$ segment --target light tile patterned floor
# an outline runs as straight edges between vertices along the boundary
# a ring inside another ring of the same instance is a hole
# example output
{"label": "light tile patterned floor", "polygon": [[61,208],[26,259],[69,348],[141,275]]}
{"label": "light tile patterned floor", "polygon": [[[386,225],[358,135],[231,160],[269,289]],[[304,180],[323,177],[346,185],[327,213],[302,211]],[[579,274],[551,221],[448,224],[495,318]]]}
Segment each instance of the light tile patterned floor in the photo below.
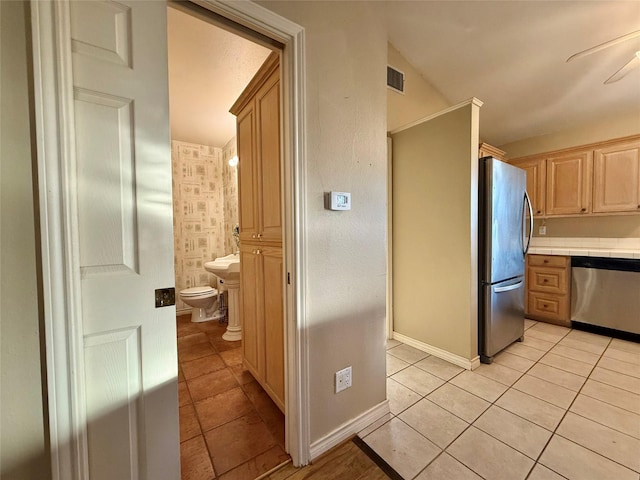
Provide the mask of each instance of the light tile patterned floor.
{"label": "light tile patterned floor", "polygon": [[391,413],[360,432],[359,436],[406,480],[522,479],[535,480],[571,479],[582,480],[640,480],[640,344],[620,340],[548,324],[525,320],[525,341],[511,346],[497,356],[492,365],[483,365],[471,372],[393,340],[387,344],[387,392]]}

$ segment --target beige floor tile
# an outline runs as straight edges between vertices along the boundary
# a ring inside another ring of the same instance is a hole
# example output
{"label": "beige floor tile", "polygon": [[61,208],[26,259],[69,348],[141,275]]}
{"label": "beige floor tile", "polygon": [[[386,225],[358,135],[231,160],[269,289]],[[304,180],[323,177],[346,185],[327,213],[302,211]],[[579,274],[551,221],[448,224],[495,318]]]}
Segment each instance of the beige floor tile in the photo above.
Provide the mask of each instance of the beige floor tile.
{"label": "beige floor tile", "polygon": [[495,404],[540,426],[552,431],[558,424],[566,411],[549,403],[514,389],[510,389]]}
{"label": "beige floor tile", "polygon": [[473,371],[473,372],[491,379],[508,386],[512,385],[516,380],[522,376],[523,372],[510,368],[495,362],[491,364],[483,364]]}
{"label": "beige floor tile", "polygon": [[530,369],[535,363],[535,361],[523,357],[516,354],[511,353],[507,351],[503,351],[494,357],[494,363],[516,370],[523,373]]}
{"label": "beige floor tile", "polygon": [[388,349],[401,345],[401,342],[395,339],[388,339],[386,342],[386,349]]}
{"label": "beige floor tile", "polygon": [[395,416],[421,399],[421,396],[417,393],[392,379],[388,378],[387,381],[387,396],[391,413]]}
{"label": "beige floor tile", "polygon": [[513,388],[564,409],[568,409],[571,403],[577,394],[577,392],[565,388],[533,376],[526,374],[519,381],[514,384]]}
{"label": "beige floor tile", "polygon": [[640,380],[633,377],[596,366],[589,378],[621,389],[629,391],[636,394],[640,394]]}
{"label": "beige floor tile", "polygon": [[525,318],[524,322],[524,326],[525,330],[529,329],[530,328],[538,323],[537,321]]}
{"label": "beige floor tile", "polygon": [[602,346],[606,346],[610,343],[611,337],[608,337],[588,332],[577,330],[572,330],[567,336],[567,338],[597,345]]}
{"label": "beige floor tile", "polygon": [[393,414],[387,413],[360,431],[359,430],[358,435],[361,439],[365,437],[374,431],[378,428],[394,418]]}
{"label": "beige floor tile", "polygon": [[535,460],[544,448],[552,433],[539,426],[493,404],[478,420],[475,421],[473,425],[478,428],[531,458]]}
{"label": "beige floor tile", "polygon": [[610,346],[615,349],[631,353],[640,354],[640,344],[635,342],[628,341],[619,339],[612,339]]}
{"label": "beige floor tile", "polygon": [[608,349],[604,352],[603,356],[607,358],[611,358],[636,365],[640,365],[640,353],[630,352],[618,349],[613,344],[607,348]]}
{"label": "beige floor tile", "polygon": [[387,376],[390,376],[411,365],[407,362],[391,355],[387,354],[386,357],[386,368]]}
{"label": "beige floor tile", "polygon": [[581,394],[580,393],[569,410],[575,413],[618,431],[634,437],[640,440],[640,416],[628,411]]}
{"label": "beige floor tile", "polygon": [[557,435],[554,435],[541,457],[539,462],[570,480],[602,479],[629,480],[637,480],[637,474],[630,470],[608,459]]}
{"label": "beige floor tile", "polygon": [[425,398],[400,414],[399,418],[423,435],[428,439],[439,447],[444,449],[467,428],[469,424],[430,401]]}
{"label": "beige floor tile", "polygon": [[598,366],[612,371],[637,378],[640,378],[640,365],[635,364],[622,361],[609,357],[602,357],[598,363]]}
{"label": "beige floor tile", "polygon": [[392,355],[405,361],[412,364],[425,358],[429,355],[425,352],[405,344],[401,344],[397,346],[389,349],[388,348],[387,353]]}
{"label": "beige floor tile", "polygon": [[525,334],[525,340],[528,336],[530,338],[532,337],[536,339],[541,340],[545,342],[555,344],[561,340],[566,334],[560,334],[550,333],[545,331],[538,328],[542,323],[538,323],[537,325],[527,330]]}
{"label": "beige floor tile", "polygon": [[445,381],[437,377],[414,366],[410,366],[393,375],[391,378],[421,395],[424,396],[431,392],[443,384]]}
{"label": "beige floor tile", "polygon": [[537,349],[545,352],[551,349],[557,343],[548,341],[529,335],[529,329],[525,333],[525,337],[523,342],[518,342],[518,344]]}
{"label": "beige floor tile", "polygon": [[565,478],[546,467],[538,463],[534,467],[532,471],[527,480],[565,480]]}
{"label": "beige floor tile", "polygon": [[594,354],[601,355],[604,351],[606,349],[606,345],[598,345],[591,343],[581,341],[573,338],[568,335],[559,342],[558,345],[566,346],[575,349]]}
{"label": "beige floor tile", "polygon": [[490,403],[462,389],[448,383],[428,395],[427,398],[457,416],[468,422],[472,422],[486,410],[490,405]]}
{"label": "beige floor tile", "polygon": [[636,471],[640,472],[640,440],[616,431],[578,415],[569,411],[555,432],[561,436]]}
{"label": "beige floor tile", "polygon": [[588,379],[580,393],[587,396],[594,398],[640,415],[640,395],[629,392],[594,380]]}
{"label": "beige floor tile", "polygon": [[414,480],[481,480],[483,479],[471,470],[451,456],[444,452],[443,452],[419,475]]}
{"label": "beige floor tile", "polygon": [[478,429],[472,426],[463,433],[447,450],[449,454],[483,477],[495,480],[512,480],[525,479],[533,465],[534,461],[510,447]]}
{"label": "beige floor tile", "polygon": [[556,354],[565,357],[592,365],[596,364],[600,357],[599,355],[570,347],[565,345],[558,344],[550,350],[550,353]]}
{"label": "beige floor tile", "polygon": [[394,418],[366,437],[365,442],[405,479],[412,479],[430,462],[442,451],[435,445],[399,419]]}
{"label": "beige floor tile", "polygon": [[563,337],[567,335],[571,330],[571,328],[566,327],[552,324],[543,322],[538,322],[535,328],[536,331],[540,331],[559,337]]}
{"label": "beige floor tile", "polygon": [[538,362],[548,365],[579,375],[586,377],[590,374],[593,368],[593,365],[578,361],[552,353],[548,353],[538,361]]}
{"label": "beige floor tile", "polygon": [[490,402],[493,402],[509,388],[505,385],[470,371],[465,371],[451,380],[450,383],[478,396]]}
{"label": "beige floor tile", "polygon": [[447,381],[464,370],[463,368],[432,355],[416,363],[415,366],[440,378]]}
{"label": "beige floor tile", "polygon": [[578,375],[543,364],[538,363],[528,371],[527,374],[566,388],[575,392],[579,391],[582,386],[585,382],[586,378]]}
{"label": "beige floor tile", "polygon": [[534,361],[538,360],[547,352],[525,345],[522,343],[517,342],[508,347],[504,352],[506,352]]}

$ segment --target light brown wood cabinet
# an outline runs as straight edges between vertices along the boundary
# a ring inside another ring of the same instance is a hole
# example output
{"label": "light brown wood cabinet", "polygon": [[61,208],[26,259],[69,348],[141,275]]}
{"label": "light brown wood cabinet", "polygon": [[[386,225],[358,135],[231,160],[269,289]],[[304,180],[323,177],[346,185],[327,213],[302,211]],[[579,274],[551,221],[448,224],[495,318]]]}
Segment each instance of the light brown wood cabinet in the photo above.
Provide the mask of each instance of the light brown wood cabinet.
{"label": "light brown wood cabinet", "polygon": [[535,217],[565,217],[591,215],[609,215],[635,213],[640,213],[640,135],[629,137],[515,159],[508,162],[527,171],[527,190],[531,198]]}
{"label": "light brown wood cabinet", "polygon": [[593,212],[601,213],[616,212],[640,212],[640,140],[622,143],[595,150],[594,155]]}
{"label": "light brown wood cabinet", "polygon": [[285,407],[284,320],[283,300],[284,276],[282,246],[282,204],[280,130],[280,78],[279,55],[275,52],[268,58],[230,110],[237,118],[237,130],[240,238],[240,316],[242,324],[242,348],[244,365],[284,413]]}
{"label": "light brown wood cabinet", "polygon": [[592,156],[591,152],[583,152],[574,154],[553,156],[546,159],[546,216],[590,213],[591,201],[591,174]]}
{"label": "light brown wood cabinet", "polygon": [[570,326],[570,295],[571,267],[570,257],[563,256],[527,255],[526,276],[525,315],[535,319],[566,326]]}
{"label": "light brown wood cabinet", "polygon": [[489,144],[483,142],[479,146],[479,158],[490,156],[503,161],[505,160],[506,156],[505,152]]}

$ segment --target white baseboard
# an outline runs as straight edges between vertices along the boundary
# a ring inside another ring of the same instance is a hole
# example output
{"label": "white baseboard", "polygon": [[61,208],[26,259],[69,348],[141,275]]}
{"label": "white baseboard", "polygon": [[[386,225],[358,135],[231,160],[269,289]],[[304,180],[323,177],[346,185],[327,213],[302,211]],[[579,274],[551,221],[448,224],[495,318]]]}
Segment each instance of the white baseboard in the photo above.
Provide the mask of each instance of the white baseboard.
{"label": "white baseboard", "polygon": [[460,356],[439,348],[422,342],[394,331],[393,334],[393,338],[403,343],[435,356],[451,363],[459,366],[468,370],[473,370],[480,366],[480,357],[477,356],[470,360],[464,357]]}
{"label": "white baseboard", "polygon": [[388,400],[384,401],[358,416],[346,422],[339,427],[320,439],[312,443],[310,447],[310,458],[312,461],[335,446],[343,442],[365,428],[378,419],[390,412]]}

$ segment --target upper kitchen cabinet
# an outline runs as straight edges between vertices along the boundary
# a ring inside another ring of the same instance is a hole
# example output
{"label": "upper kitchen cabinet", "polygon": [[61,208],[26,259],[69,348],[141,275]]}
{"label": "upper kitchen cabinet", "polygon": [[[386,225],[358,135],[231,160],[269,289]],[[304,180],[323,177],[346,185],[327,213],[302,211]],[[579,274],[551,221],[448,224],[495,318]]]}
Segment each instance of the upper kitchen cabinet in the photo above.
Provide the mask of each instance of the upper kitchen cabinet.
{"label": "upper kitchen cabinet", "polygon": [[640,212],[640,140],[618,143],[607,147],[594,150],[593,213],[620,212]]}
{"label": "upper kitchen cabinet", "polygon": [[590,212],[591,202],[591,182],[592,152],[580,152],[564,155],[560,155],[547,158],[546,163],[546,216],[559,215],[585,214]]}
{"label": "upper kitchen cabinet", "polygon": [[536,158],[532,159],[527,159],[520,161],[511,162],[516,166],[526,171],[527,183],[526,188],[531,201],[534,217],[540,216],[545,214],[546,166],[546,162],[544,158]]}
{"label": "upper kitchen cabinet", "polygon": [[499,160],[505,160],[505,152],[493,146],[483,142],[479,146],[479,158],[485,157],[487,156],[491,156]]}
{"label": "upper kitchen cabinet", "polygon": [[282,239],[281,179],[280,158],[280,90],[279,57],[277,53],[272,53],[229,111],[237,117],[237,130],[240,221],[240,241],[256,241],[281,243]]}

